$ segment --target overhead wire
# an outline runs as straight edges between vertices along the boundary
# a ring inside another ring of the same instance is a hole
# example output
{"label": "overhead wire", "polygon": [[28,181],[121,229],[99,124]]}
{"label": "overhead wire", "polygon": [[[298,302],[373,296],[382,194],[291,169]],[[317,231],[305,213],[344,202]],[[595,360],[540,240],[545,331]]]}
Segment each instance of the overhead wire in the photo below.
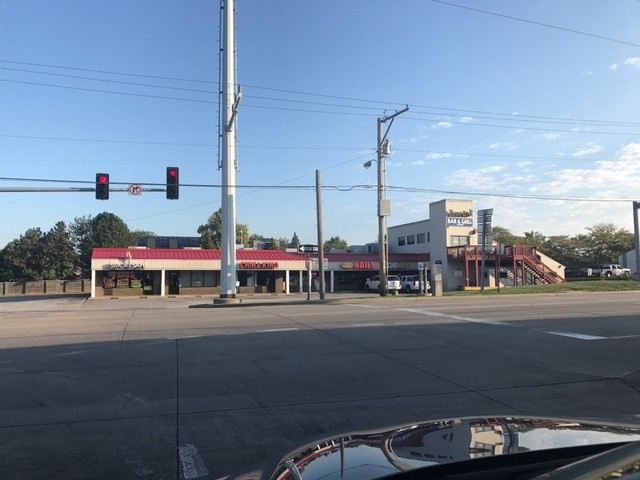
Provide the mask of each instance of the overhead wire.
{"label": "overhead wire", "polygon": [[[633,198],[626,198],[548,195],[518,194],[487,192],[479,192],[433,189],[390,185],[386,185],[387,190],[414,193],[434,193],[450,195],[484,196],[489,197],[507,198],[529,200],[569,201],[582,202],[607,202],[611,203],[632,202]],[[235,188],[261,190],[265,189],[272,190],[293,190],[314,191],[317,185],[288,185],[282,184],[248,185],[237,184]],[[88,184],[94,184],[94,181],[11,177],[0,177],[0,181],[19,181],[43,183]],[[344,192],[357,190],[362,191],[369,191],[377,188],[377,185],[361,184],[352,185],[322,185],[320,189]],[[222,184],[180,184],[181,187],[190,188],[222,188]],[[155,186],[164,186],[164,183],[148,182],[144,185]],[[127,185],[131,182],[109,182],[114,185]]]}

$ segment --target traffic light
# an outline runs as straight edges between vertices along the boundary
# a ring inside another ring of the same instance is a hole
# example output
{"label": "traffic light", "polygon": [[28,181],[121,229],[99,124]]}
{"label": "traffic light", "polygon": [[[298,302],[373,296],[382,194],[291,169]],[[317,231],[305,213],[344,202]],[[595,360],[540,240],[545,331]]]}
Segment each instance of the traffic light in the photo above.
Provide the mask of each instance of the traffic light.
{"label": "traffic light", "polygon": [[179,199],[179,168],[175,167],[167,167],[166,172],[166,198],[172,200]]}
{"label": "traffic light", "polygon": [[95,198],[99,200],[109,200],[109,174],[105,173],[96,173],[95,194]]}

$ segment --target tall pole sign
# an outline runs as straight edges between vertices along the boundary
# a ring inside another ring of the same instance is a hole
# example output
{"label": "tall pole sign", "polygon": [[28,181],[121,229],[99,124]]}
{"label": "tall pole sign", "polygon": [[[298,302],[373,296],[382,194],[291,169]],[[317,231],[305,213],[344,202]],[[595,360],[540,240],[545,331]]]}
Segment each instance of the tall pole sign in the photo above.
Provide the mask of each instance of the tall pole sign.
{"label": "tall pole sign", "polygon": [[485,209],[483,210],[478,210],[477,215],[478,232],[481,237],[481,253],[482,257],[481,261],[480,284],[480,288],[481,292],[484,292],[485,282],[485,269],[486,247],[487,243],[492,243],[492,234],[491,236],[492,229],[491,225],[492,223],[493,209]]}

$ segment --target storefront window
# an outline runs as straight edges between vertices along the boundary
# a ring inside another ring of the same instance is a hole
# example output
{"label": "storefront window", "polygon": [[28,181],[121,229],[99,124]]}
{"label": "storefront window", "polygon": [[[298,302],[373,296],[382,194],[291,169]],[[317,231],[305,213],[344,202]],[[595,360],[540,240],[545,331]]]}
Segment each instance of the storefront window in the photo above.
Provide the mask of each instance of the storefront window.
{"label": "storefront window", "polygon": [[467,236],[460,236],[452,235],[451,238],[451,246],[464,246],[469,244],[469,237]]}
{"label": "storefront window", "polygon": [[212,287],[216,286],[215,279],[215,272],[213,271],[205,271],[204,274],[204,286],[207,287]]}
{"label": "storefront window", "polygon": [[407,238],[407,244],[410,245],[416,244],[415,243],[415,235],[408,235]]}
{"label": "storefront window", "polygon": [[398,237],[398,246],[404,246],[405,244],[405,238],[403,235],[402,237]]}
{"label": "storefront window", "polygon": [[420,244],[424,244],[425,242],[425,235],[424,233],[421,233],[417,234],[417,243]]}
{"label": "storefront window", "polygon": [[203,286],[204,276],[204,272],[202,271],[193,271],[192,274],[192,286],[195,287],[201,287]]}
{"label": "storefront window", "polygon": [[142,278],[143,272],[121,271],[109,271],[103,273],[102,288],[142,288]]}

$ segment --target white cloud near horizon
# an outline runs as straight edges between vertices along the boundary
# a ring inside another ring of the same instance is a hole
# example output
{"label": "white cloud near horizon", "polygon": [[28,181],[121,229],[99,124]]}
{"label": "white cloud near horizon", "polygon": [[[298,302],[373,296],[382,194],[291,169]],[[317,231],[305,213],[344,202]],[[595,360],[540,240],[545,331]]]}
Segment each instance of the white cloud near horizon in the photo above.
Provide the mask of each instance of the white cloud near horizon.
{"label": "white cloud near horizon", "polygon": [[446,121],[441,121],[437,123],[431,126],[435,129],[440,128],[451,128],[452,126],[452,124],[450,122]]}

